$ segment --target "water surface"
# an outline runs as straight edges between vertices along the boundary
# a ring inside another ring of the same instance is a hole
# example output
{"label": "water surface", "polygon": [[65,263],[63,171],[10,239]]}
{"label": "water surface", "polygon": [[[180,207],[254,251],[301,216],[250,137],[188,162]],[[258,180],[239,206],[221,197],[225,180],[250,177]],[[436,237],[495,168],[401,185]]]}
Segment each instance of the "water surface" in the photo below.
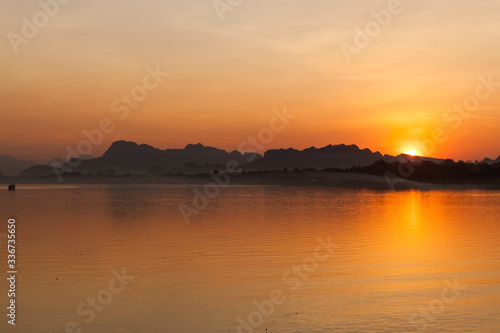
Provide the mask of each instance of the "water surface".
{"label": "water surface", "polygon": [[[500,332],[500,191],[428,191],[381,192],[308,187],[235,186],[224,189],[187,225],[178,209],[179,203],[192,204],[192,186],[144,185],[106,185],[66,186],[20,185],[18,191],[0,191],[2,257],[6,258],[5,244],[8,218],[16,217],[18,244],[18,314],[16,328],[7,327],[6,320],[0,324],[1,332],[64,332],[65,325],[72,321],[79,324],[82,332],[235,332],[239,331],[270,332],[416,332],[423,327],[429,332]],[[87,322],[91,315],[77,315],[77,306],[100,293],[103,298],[115,270],[135,277]],[[326,260],[313,262],[319,239],[325,240],[329,238],[335,247]],[[255,302],[267,305],[273,291],[281,291],[282,304],[274,304],[269,314],[258,314]],[[7,304],[7,283],[1,282],[3,304]],[[253,319],[255,327],[239,325]],[[449,290],[449,284],[459,284],[455,292]],[[299,267],[305,263],[308,271]]]}

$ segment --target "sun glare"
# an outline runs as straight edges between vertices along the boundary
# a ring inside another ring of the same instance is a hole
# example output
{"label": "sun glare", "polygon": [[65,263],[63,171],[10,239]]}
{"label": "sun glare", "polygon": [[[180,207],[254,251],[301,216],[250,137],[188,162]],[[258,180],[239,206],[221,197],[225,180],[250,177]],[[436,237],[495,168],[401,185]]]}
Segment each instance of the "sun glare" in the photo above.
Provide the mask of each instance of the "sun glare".
{"label": "sun glare", "polygon": [[413,148],[409,148],[405,149],[403,153],[407,155],[413,156],[417,156],[421,154],[420,153],[417,149]]}

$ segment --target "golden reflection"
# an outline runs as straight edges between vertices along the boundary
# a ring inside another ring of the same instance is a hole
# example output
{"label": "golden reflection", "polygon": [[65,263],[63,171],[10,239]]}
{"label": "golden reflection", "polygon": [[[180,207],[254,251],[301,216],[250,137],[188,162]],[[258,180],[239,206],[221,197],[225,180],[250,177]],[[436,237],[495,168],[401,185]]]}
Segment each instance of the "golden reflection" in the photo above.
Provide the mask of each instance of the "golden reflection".
{"label": "golden reflection", "polygon": [[415,255],[427,251],[429,246],[428,242],[431,231],[429,228],[428,220],[423,217],[425,213],[422,206],[422,192],[411,191],[391,198],[395,199],[389,202],[388,215],[385,220],[389,221],[387,234],[393,240],[387,244],[391,244],[390,251],[406,255],[413,253]]}

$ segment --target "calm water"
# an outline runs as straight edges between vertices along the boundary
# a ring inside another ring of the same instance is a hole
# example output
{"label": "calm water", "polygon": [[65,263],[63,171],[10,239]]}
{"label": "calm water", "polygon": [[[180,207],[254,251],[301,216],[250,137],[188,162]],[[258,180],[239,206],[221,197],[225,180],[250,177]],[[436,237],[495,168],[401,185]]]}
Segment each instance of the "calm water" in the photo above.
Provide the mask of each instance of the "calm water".
{"label": "calm water", "polygon": [[[500,192],[473,191],[387,192],[317,188],[256,187],[242,186],[227,188],[186,225],[177,205],[192,202],[192,186],[91,186],[57,187],[23,185],[16,192],[0,191],[2,271],[6,266],[5,237],[8,217],[16,217],[18,242],[17,323],[15,328],[8,327],[4,309],[0,332],[64,332],[67,322],[77,322],[82,332],[224,332],[289,332],[418,332],[420,328],[430,332],[500,332]],[[111,272],[123,270],[135,278],[123,287]],[[6,281],[0,283],[3,310],[8,303]],[[95,297],[106,304],[93,309],[84,303]],[[319,247],[318,238],[328,241],[335,244],[328,252]]]}

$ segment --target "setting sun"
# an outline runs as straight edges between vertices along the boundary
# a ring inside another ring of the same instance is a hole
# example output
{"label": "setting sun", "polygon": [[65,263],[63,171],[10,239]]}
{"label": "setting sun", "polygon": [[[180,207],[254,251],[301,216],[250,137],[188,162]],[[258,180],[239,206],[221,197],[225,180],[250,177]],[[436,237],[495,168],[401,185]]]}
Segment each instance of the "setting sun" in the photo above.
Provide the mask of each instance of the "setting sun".
{"label": "setting sun", "polygon": [[403,153],[407,155],[414,156],[416,156],[420,155],[420,154],[419,150],[418,150],[414,148],[408,148],[406,149],[405,149]]}

